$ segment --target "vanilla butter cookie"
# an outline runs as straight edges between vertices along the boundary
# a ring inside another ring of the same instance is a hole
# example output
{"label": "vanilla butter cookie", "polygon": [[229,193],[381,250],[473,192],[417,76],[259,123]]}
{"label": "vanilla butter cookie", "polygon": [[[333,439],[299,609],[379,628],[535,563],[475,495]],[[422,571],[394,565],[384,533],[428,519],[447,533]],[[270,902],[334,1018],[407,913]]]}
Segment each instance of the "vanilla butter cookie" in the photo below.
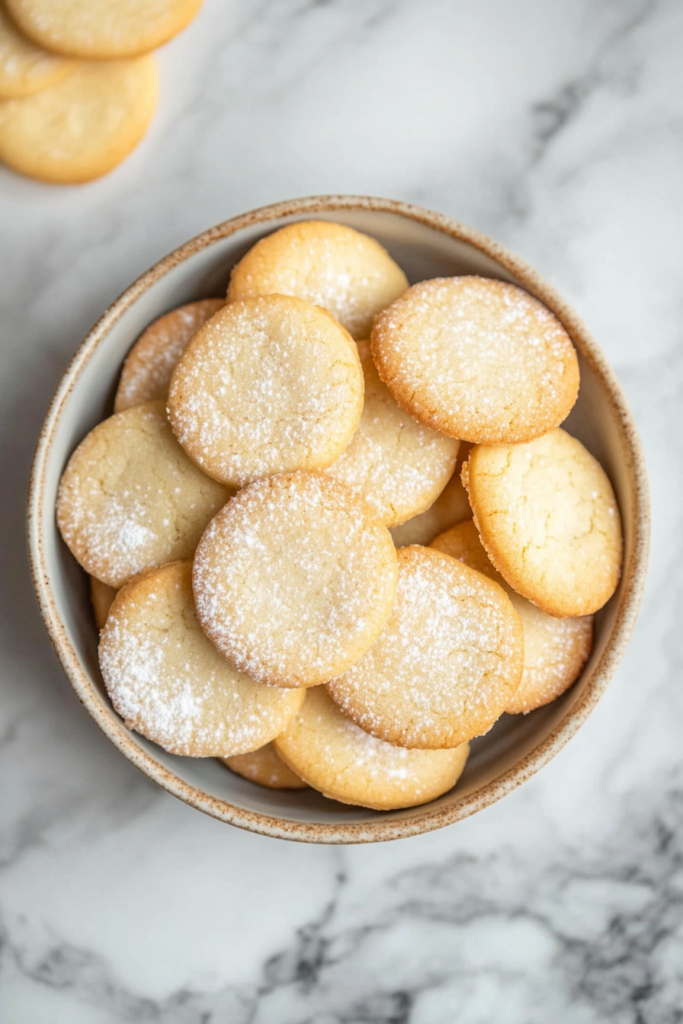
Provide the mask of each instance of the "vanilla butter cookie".
{"label": "vanilla butter cookie", "polygon": [[115,412],[149,401],[167,398],[172,373],[182,353],[197,332],[224,304],[224,300],[212,298],[190,303],[175,309],[160,317],[147,327],[135,343],[125,359],[114,403]]}
{"label": "vanilla butter cookie", "polygon": [[176,437],[194,461],[215,479],[239,487],[255,479],[281,472],[324,469],[336,459],[350,441],[362,414],[364,382],[357,346],[345,330],[326,311],[297,297],[271,295],[231,302],[222,308],[199,330],[182,355],[172,376],[168,399],[169,418]]}
{"label": "vanilla butter cookie", "polygon": [[510,444],[528,441],[557,426],[567,416],[577,397],[579,384],[578,360],[572,342],[560,322],[546,307],[522,289],[500,281],[473,276],[431,279],[415,285],[376,318],[371,339],[373,355],[380,375],[399,404],[423,424],[462,440],[490,444]]}
{"label": "vanilla butter cookie", "polygon": [[523,639],[521,622],[504,590],[498,584],[452,558],[429,548],[413,546],[398,550],[399,576],[395,601],[389,620],[376,642],[357,663],[326,686],[334,702],[364,730],[385,741],[405,747],[431,749],[455,747],[487,731],[505,709],[520,682],[523,668]]}
{"label": "vanilla butter cookie", "polygon": [[187,26],[201,6],[201,0],[5,0],[7,8],[20,29],[31,39],[48,50],[74,57],[97,60],[139,56],[162,45]]}
{"label": "vanilla butter cookie", "polygon": [[228,301],[273,293],[297,296],[325,309],[357,339],[368,338],[375,315],[391,303],[407,289],[408,283],[404,273],[376,240],[351,228],[333,222],[312,220],[293,223],[258,241],[233,269],[227,295]]}
{"label": "vanilla butter cookie", "polygon": [[19,32],[7,15],[2,5],[0,5],[0,100],[27,96],[56,84],[74,71],[77,63],[65,59],[38,46]]}
{"label": "vanilla butter cookie", "polygon": [[281,732],[300,708],[304,693],[261,686],[234,669],[205,637],[196,618],[191,585],[191,562],[170,563],[125,586],[115,599],[100,638],[99,657],[103,678],[114,708],[128,726],[174,754],[196,757],[227,757],[259,749]]}
{"label": "vanilla butter cookie", "polygon": [[578,440],[559,428],[522,446],[474,446],[462,472],[479,535],[491,561],[512,588],[549,614],[559,617],[589,615],[603,606],[615,591],[620,575],[623,543],[620,517],[614,491],[602,467]]}
{"label": "vanilla butter cookie", "polygon": [[92,576],[117,589],[144,569],[191,556],[207,523],[230,497],[230,491],[201,472],[187,456],[175,439],[166,418],[163,402],[150,402],[114,415],[96,426],[79,445],[71,457],[61,479],[57,503],[57,520],[63,539],[81,566]]}
{"label": "vanilla butter cookie", "polygon": [[82,64],[68,77],[49,88],[24,98],[7,100],[0,104],[0,160],[18,172],[43,181],[65,184],[79,183],[95,179],[105,174],[127,157],[144,136],[156,107],[158,87],[155,59],[150,55],[138,59]]}
{"label": "vanilla butter cookie", "polygon": [[317,687],[307,691],[303,706],[274,744],[280,756],[301,778],[328,798],[377,810],[389,810],[420,805],[441,796],[455,785],[465,766],[469,752],[467,743],[453,749],[433,750],[409,750],[377,739],[358,727],[332,702],[324,687]]}
{"label": "vanilla butter cookie", "polygon": [[453,474],[443,490],[431,506],[424,512],[391,529],[392,537],[397,548],[413,544],[428,545],[441,533],[458,523],[470,518],[472,513],[467,494],[461,479],[462,466],[468,455],[471,445],[467,442],[460,442],[455,469]]}
{"label": "vanilla butter cookie", "polygon": [[305,687],[328,681],[358,660],[376,639],[388,617],[395,594],[397,574],[396,553],[388,531],[361,497],[325,474],[295,473],[266,478],[243,489],[209,524],[196,550],[193,580],[198,616],[207,636],[236,667],[258,681],[282,687]]}
{"label": "vanilla butter cookie", "polygon": [[365,396],[361,420],[349,444],[327,472],[361,494],[387,526],[394,526],[425,510],[435,501],[452,474],[457,458],[459,442],[421,425],[399,407],[378,375],[366,343],[360,343],[359,348],[365,383]]}
{"label": "vanilla butter cookie", "polygon": [[504,587],[521,620],[524,634],[524,668],[521,682],[505,709],[508,714],[527,713],[554,700],[568,689],[578,677],[590,654],[593,634],[593,616],[558,618],[549,615],[512,590],[492,565],[482,545],[472,519],[451,528],[433,541],[433,548],[458,559],[471,568],[483,573]]}
{"label": "vanilla butter cookie", "polygon": [[279,756],[272,742],[252,752],[221,759],[228,768],[235,773],[263,787],[273,789],[305,789],[309,786],[291,770]]}
{"label": "vanilla butter cookie", "polygon": [[116,596],[117,590],[110,586],[91,576],[90,579],[90,586],[91,600],[96,624],[98,629],[102,629],[105,623],[112,603]]}

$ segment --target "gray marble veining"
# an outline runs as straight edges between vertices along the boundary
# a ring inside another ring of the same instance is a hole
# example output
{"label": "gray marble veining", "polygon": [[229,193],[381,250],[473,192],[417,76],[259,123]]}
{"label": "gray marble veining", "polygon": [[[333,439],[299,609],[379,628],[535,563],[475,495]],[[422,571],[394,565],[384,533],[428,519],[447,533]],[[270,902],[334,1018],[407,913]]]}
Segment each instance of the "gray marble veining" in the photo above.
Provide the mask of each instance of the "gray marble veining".
{"label": "gray marble veining", "polygon": [[[63,190],[0,172],[1,464],[3,468],[0,773],[0,1020],[5,1024],[108,1024],[155,1020],[168,1024],[421,1024],[537,1022],[667,1024],[683,1020],[683,828],[681,595],[683,587],[682,277],[679,239],[683,213],[683,6],[676,0],[539,0],[312,2],[305,0],[208,0],[194,25],[159,54],[162,84],[159,112],[144,144],[120,169],[98,183]],[[157,790],[113,749],[78,705],[57,665],[35,609],[23,548],[25,490],[31,453],[51,393],[79,341],[102,310],[135,276],[175,245],[230,215],[278,199],[328,191],[378,194],[420,202],[489,232],[537,266],[580,311],[612,362],[636,415],[649,466],[654,514],[651,566],[644,607],[626,657],[598,710],[549,767],[499,804],[447,830],[398,843],[339,849],[286,844],[239,832],[202,816]]]}
{"label": "gray marble veining", "polygon": [[592,843],[566,843],[530,857],[508,845],[484,856],[460,852],[390,873],[367,896],[343,866],[330,879],[329,896],[319,912],[293,933],[288,943],[265,958],[255,983],[226,985],[210,992],[179,986],[161,998],[147,998],[121,982],[106,957],[63,940],[40,941],[5,931],[2,961],[5,986],[38,986],[43,993],[63,993],[106,1021],[162,1020],[171,1024],[199,1024],[212,1020],[247,1024],[356,1021],[396,1024],[458,1020],[517,1022],[675,1021],[680,1019],[683,895],[683,789],[679,772],[668,777],[657,801],[648,800],[648,789],[633,793],[638,811],[593,834]]}

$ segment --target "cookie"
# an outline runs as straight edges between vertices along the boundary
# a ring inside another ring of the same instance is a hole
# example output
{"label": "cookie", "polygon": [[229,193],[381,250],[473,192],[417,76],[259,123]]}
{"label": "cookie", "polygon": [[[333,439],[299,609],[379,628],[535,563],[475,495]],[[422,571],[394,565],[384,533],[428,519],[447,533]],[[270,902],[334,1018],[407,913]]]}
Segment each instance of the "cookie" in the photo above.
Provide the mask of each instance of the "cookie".
{"label": "cookie", "polygon": [[421,425],[400,408],[379,378],[366,343],[360,343],[359,348],[365,383],[365,396],[361,420],[349,444],[327,472],[361,494],[388,527],[401,523],[429,507],[444,488],[456,464],[459,442]]}
{"label": "cookie", "polygon": [[96,60],[139,56],[164,44],[188,25],[201,6],[201,0],[102,0],[96,3],[91,0],[4,0],[9,12],[19,27],[28,37],[47,49],[64,55]]}
{"label": "cookie", "polygon": [[373,354],[379,373],[400,405],[423,424],[466,441],[490,444],[510,444],[528,441],[557,426],[567,416],[577,397],[579,384],[578,358],[568,334],[550,311],[528,293],[509,283],[473,276],[431,279],[415,285],[375,319],[371,341]]}
{"label": "cookie", "polygon": [[134,344],[124,362],[114,402],[115,413],[151,400],[166,400],[172,373],[184,349],[204,323],[225,304],[223,299],[205,299],[182,306],[162,316],[149,325]]}
{"label": "cookie", "polygon": [[491,561],[512,588],[549,614],[559,617],[589,615],[601,608],[613,594],[619,581],[623,547],[620,515],[613,489],[602,467],[578,440],[559,428],[527,444],[511,446],[475,446],[462,472],[479,535]]}
{"label": "cookie", "polygon": [[27,96],[56,84],[74,71],[77,63],[48,52],[36,45],[18,31],[0,5],[0,100]]}
{"label": "cookie", "polygon": [[235,666],[259,682],[284,687],[304,687],[322,683],[340,674],[361,657],[377,638],[389,615],[396,588],[397,570],[396,554],[388,531],[358,495],[325,474],[295,473],[264,479],[245,488],[211,521],[199,544],[194,561],[194,589],[198,615],[206,634]]}
{"label": "cookie", "polygon": [[345,330],[326,311],[299,299],[278,294],[229,303],[204,325],[183,353],[173,374],[168,397],[169,419],[177,438],[193,460],[215,479],[239,487],[259,478],[281,472],[323,469],[331,464],[348,444],[360,420],[363,402],[363,375],[356,345]]}
{"label": "cookie", "polygon": [[144,569],[191,556],[207,523],[230,497],[231,492],[201,472],[187,456],[175,439],[166,418],[163,402],[150,402],[114,415],[94,428],[72,454],[60,482],[57,504],[57,521],[66,544],[86,572],[112,587],[118,588]]}
{"label": "cookie", "polygon": [[7,100],[0,104],[0,160],[18,172],[43,181],[65,184],[85,182],[104,175],[128,156],[145,134],[157,103],[157,74],[155,59],[151,55],[132,60],[82,64],[65,79],[52,87],[24,98]]}
{"label": "cookie", "polygon": [[272,742],[252,752],[222,759],[224,764],[233,772],[259,785],[272,789],[305,789],[309,786],[300,778],[285,764],[277,753]]}
{"label": "cookie", "polygon": [[408,283],[404,273],[376,240],[349,227],[331,222],[310,220],[294,223],[278,230],[257,242],[233,269],[227,295],[228,301],[259,295],[277,293],[299,297],[324,308],[357,339],[368,338],[374,316],[391,303],[407,289]]}
{"label": "cookie", "polygon": [[521,680],[523,665],[523,639],[521,622],[504,590],[496,583],[440,552],[417,545],[398,550],[399,576],[395,602],[389,620],[378,640],[352,668],[328,684],[327,691],[343,712],[374,737],[405,747],[429,749],[452,748],[486,732],[503,712]]}
{"label": "cookie", "polygon": [[461,479],[461,467],[468,455],[471,445],[467,442],[460,442],[456,464],[454,472],[443,491],[426,511],[391,529],[392,537],[397,548],[414,544],[429,545],[434,538],[455,524],[471,518],[472,514],[467,494]]}
{"label": "cookie", "polygon": [[467,743],[449,750],[410,750],[387,743],[368,734],[347,718],[331,700],[323,686],[308,691],[301,709],[273,744],[280,756],[301,778],[328,798],[377,810],[389,810],[419,805],[437,798],[453,787],[463,771],[469,752]]}
{"label": "cookie", "polygon": [[104,682],[114,707],[128,727],[155,742],[171,753],[195,757],[227,757],[259,749],[282,731],[301,706],[303,693],[261,686],[235,670],[216,650],[199,627],[193,602],[190,561],[170,563],[127,585],[118,593],[100,637],[99,658]]}
{"label": "cookie", "polygon": [[494,568],[485,552],[472,519],[457,525],[436,538],[432,545],[435,549],[456,558],[493,579],[505,588],[522,622],[524,637],[524,668],[521,682],[505,709],[508,714],[527,713],[552,701],[566,691],[578,677],[591,652],[593,631],[593,616],[558,618],[552,617],[512,590]]}
{"label": "cookie", "polygon": [[91,576],[90,581],[91,602],[93,607],[94,615],[97,628],[101,630],[105,623],[112,603],[116,596],[117,590],[110,586]]}

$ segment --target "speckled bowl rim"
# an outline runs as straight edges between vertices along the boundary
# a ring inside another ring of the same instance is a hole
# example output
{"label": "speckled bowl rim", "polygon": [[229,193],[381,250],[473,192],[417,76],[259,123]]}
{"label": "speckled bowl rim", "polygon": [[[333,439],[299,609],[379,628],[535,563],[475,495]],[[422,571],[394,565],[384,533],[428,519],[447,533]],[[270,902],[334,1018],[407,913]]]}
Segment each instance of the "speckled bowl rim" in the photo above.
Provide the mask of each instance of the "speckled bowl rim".
{"label": "speckled bowl rim", "polygon": [[[577,732],[599,701],[626,648],[636,617],[645,582],[649,539],[650,511],[645,463],[633,418],[614,374],[582,321],[560,296],[531,266],[483,234],[443,215],[407,203],[379,198],[346,195],[309,197],[266,206],[231,219],[208,230],[170,253],[135,281],[105,312],[81,344],[63,377],[51,403],[38,441],[31,472],[28,506],[28,542],[31,573],[42,617],[60,662],[79,699],[111,742],[139,769],[162,788],[192,806],[220,820],[257,833],[289,840],[332,844],[383,841],[412,836],[449,825],[474,814],[504,797],[547,764]],[[619,426],[634,512],[633,544],[624,566],[621,592],[612,630],[586,690],[549,735],[513,767],[454,804],[440,806],[425,805],[424,810],[405,819],[378,818],[366,823],[320,823],[294,822],[237,807],[188,784],[138,746],[121,721],[108,714],[68,638],[48,576],[40,526],[43,516],[55,512],[44,508],[44,482],[54,437],[66,400],[86,363],[121,315],[155,282],[199,251],[242,229],[284,217],[329,213],[334,211],[375,212],[394,214],[425,225],[469,245],[497,261],[546,304],[564,324],[574,342],[599,379]]]}

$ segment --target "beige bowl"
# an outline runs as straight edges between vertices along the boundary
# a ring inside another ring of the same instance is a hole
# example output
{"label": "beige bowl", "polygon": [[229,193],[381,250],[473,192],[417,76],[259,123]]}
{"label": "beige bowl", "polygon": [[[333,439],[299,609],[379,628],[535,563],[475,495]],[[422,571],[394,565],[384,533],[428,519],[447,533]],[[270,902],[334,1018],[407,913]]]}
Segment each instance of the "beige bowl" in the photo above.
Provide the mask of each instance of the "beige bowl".
{"label": "beige bowl", "polygon": [[[32,574],[41,612],[59,659],[77,695],[103,731],[125,756],[161,787],[195,807],[226,822],[270,836],[310,842],[335,843],[382,841],[418,834],[453,823],[500,799],[547,763],[577,731],[597,703],[624,652],[637,612],[645,578],[649,527],[649,509],[645,466],[634,424],[621,391],[605,359],[577,316],[534,270],[490,239],[445,217],[414,206],[382,199],[340,196],[303,199],[256,210],[211,229],[163,259],[128,288],[103,315],[78,350],[53,399],[36,449],[29,496],[28,531]],[[380,239],[413,282],[437,276],[474,273],[517,283],[544,302],[561,320],[577,347],[581,368],[581,393],[566,425],[603,464],[614,485],[624,522],[625,562],[620,586],[608,605],[596,616],[594,651],[580,679],[563,698],[527,716],[504,716],[486,736],[474,741],[466,771],[455,789],[432,803],[411,809],[384,813],[346,806],[326,799],[312,791],[268,791],[226,770],[218,760],[177,757],[130,731],[113,711],[103,688],[97,660],[97,634],[90,605],[87,580],[59,537],[54,510],[59,479],[70,453],[89,430],[110,412],[121,363],[134,340],[153,319],[183,302],[224,293],[231,267],[258,238],[291,221],[318,217],[347,224]]]}

